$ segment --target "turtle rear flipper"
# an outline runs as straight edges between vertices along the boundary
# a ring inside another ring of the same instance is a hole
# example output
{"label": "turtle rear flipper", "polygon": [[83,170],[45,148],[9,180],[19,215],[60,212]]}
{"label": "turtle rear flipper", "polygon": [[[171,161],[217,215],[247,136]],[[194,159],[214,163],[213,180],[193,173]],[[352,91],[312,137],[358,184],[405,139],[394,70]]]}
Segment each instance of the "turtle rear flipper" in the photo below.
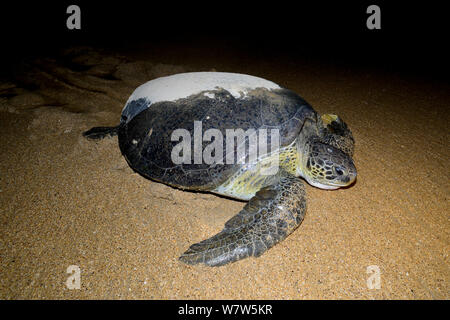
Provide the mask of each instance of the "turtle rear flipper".
{"label": "turtle rear flipper", "polygon": [[105,138],[106,136],[110,136],[110,137],[114,136],[118,134],[119,126],[115,126],[117,127],[94,127],[89,130],[85,132],[83,132],[83,136],[89,139],[98,140]]}
{"label": "turtle rear flipper", "polygon": [[251,256],[257,257],[276,244],[284,239],[300,225],[306,212],[306,196],[303,183],[299,178],[286,174],[281,176],[276,184],[261,188],[239,213],[228,221],[221,232],[210,238],[193,245],[180,257],[180,261],[190,264],[204,263],[210,266],[219,266]]}

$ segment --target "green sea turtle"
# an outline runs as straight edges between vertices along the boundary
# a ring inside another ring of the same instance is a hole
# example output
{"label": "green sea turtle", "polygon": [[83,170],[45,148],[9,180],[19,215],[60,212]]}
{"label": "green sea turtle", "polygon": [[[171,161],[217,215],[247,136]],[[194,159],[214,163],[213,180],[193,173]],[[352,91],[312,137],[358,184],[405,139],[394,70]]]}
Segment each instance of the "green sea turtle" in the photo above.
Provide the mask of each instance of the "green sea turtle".
{"label": "green sea turtle", "polygon": [[[249,75],[217,72],[192,72],[173,75],[152,80],[137,88],[129,98],[122,112],[120,123],[117,127],[96,127],[84,133],[87,138],[100,139],[108,135],[118,135],[119,147],[131,168],[143,176],[181,189],[216,193],[248,202],[240,212],[226,223],[222,231],[210,238],[193,245],[179,258],[187,264],[203,263],[212,266],[222,265],[251,256],[259,256],[277,243],[283,240],[301,224],[306,212],[306,197],[303,179],[313,186],[324,189],[334,189],[352,184],[356,178],[356,171],[352,158],[354,146],[354,139],[346,124],[338,116],[329,114],[319,116],[308,103],[295,93],[270,81]],[[237,136],[227,139],[227,133],[245,132],[242,140]],[[179,148],[181,141],[187,144],[193,151]],[[190,134],[174,139],[174,132]],[[231,148],[227,143],[237,141]],[[252,150],[256,140],[259,146]],[[259,150],[254,158],[254,150]],[[264,148],[261,141],[266,143]]]}

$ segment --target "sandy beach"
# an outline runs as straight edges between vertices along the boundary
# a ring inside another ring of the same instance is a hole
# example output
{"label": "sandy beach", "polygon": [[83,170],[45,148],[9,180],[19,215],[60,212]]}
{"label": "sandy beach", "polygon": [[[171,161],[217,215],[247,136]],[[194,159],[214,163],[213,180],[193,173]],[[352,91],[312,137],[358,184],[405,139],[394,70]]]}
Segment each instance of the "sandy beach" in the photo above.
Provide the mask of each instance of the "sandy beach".
{"label": "sandy beach", "polygon": [[[344,67],[296,63],[286,60],[262,59],[221,51],[222,59],[215,59],[215,50],[187,49],[182,53],[171,48],[135,53],[100,50],[87,47],[74,47],[47,57],[28,59],[18,66],[14,76],[0,83],[0,277],[0,299],[450,299],[449,251],[450,247],[449,193],[449,121],[450,85],[421,79],[363,69],[353,70]],[[133,172],[120,153],[116,136],[92,143],[80,135],[93,126],[112,126],[117,124],[125,102],[136,87],[151,79],[180,72],[212,70],[250,74],[271,80],[298,93],[320,113],[337,113],[344,119],[352,130],[356,141],[355,162],[358,172],[357,183],[349,188],[329,191],[307,186],[308,210],[302,225],[285,240],[258,258],[250,258],[221,267],[189,266],[178,261],[178,257],[192,244],[219,232],[226,221],[236,214],[246,203],[209,194],[185,192],[148,180]],[[69,289],[66,284],[70,265],[80,266],[81,274],[81,289]],[[368,288],[371,266],[380,270],[380,289]]]}

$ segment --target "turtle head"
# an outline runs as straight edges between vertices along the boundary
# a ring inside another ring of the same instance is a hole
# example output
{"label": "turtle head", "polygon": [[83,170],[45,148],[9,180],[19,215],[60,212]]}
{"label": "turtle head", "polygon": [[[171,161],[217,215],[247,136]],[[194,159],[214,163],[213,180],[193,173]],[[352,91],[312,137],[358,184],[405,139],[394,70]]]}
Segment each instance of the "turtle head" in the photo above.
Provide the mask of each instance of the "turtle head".
{"label": "turtle head", "polygon": [[302,155],[299,169],[300,175],[306,179],[309,184],[322,189],[335,189],[347,186],[353,183],[356,178],[356,169],[352,159],[350,156],[339,149],[328,144],[326,144],[317,139],[311,139],[304,144],[306,145],[302,149]]}

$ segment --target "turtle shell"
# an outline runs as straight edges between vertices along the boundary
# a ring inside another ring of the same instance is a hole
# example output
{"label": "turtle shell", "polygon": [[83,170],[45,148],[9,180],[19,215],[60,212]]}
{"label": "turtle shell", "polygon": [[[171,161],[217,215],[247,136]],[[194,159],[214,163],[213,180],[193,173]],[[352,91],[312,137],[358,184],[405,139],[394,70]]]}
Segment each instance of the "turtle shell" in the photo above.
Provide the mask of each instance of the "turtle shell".
{"label": "turtle shell", "polygon": [[[123,111],[119,133],[119,145],[122,153],[132,168],[143,176],[175,186],[187,189],[210,190],[220,185],[243,165],[238,160],[245,162],[249,155],[249,147],[245,148],[244,159],[237,159],[237,144],[229,150],[226,137],[228,130],[242,129],[242,131],[267,129],[267,151],[271,151],[271,129],[278,129],[279,147],[290,145],[297,137],[306,118],[315,118],[315,112],[309,104],[295,93],[266,80],[254,77],[256,81],[251,85],[247,75],[227,74],[231,79],[228,84],[220,81],[214,81],[214,74],[223,79],[224,73],[208,73],[210,77],[202,84],[197,83],[192,90],[185,91],[196,78],[196,73],[190,73],[189,76],[174,82],[173,78],[162,87],[177,92],[183,91],[182,96],[162,97],[160,92],[155,92],[164,82],[164,78],[159,78],[159,85],[152,85],[151,81],[145,84],[145,90],[140,86],[128,101]],[[211,163],[196,160],[194,155],[212,143],[201,138],[210,129],[214,129],[222,135],[223,154],[215,157],[216,161]],[[190,134],[191,155],[182,163],[174,162],[172,152],[180,142],[179,138],[174,141],[172,135],[176,129],[183,129]],[[226,157],[231,155],[236,160],[230,163]],[[245,142],[248,146],[250,136],[245,136]]]}

